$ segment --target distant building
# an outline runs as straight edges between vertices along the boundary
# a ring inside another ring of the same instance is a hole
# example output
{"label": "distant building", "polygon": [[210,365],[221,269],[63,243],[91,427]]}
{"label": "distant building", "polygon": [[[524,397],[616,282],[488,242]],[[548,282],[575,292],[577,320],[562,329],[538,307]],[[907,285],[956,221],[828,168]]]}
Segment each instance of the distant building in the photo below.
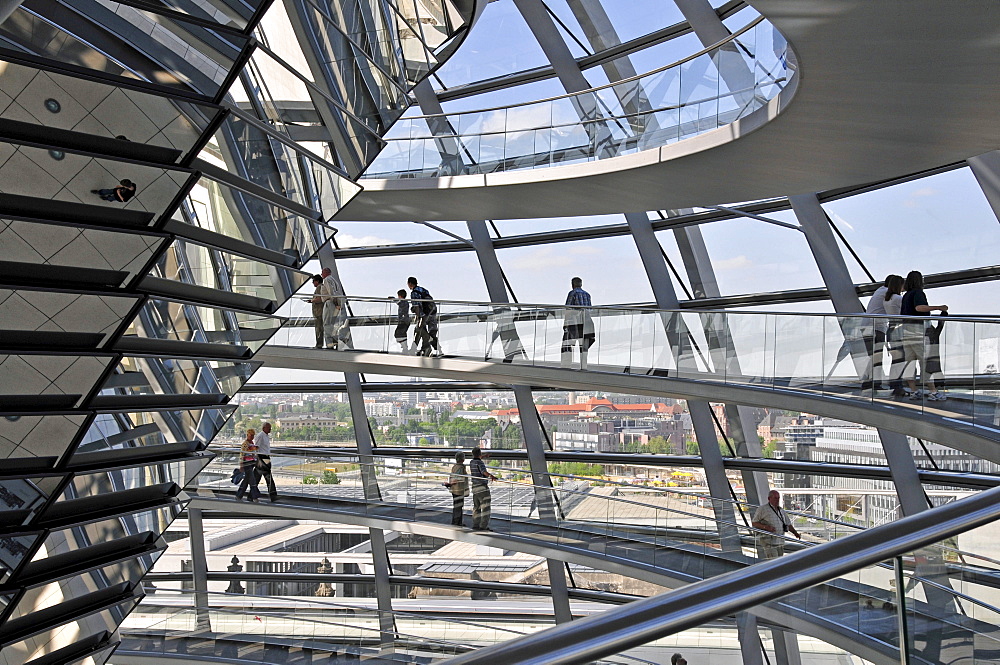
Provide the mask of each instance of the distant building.
{"label": "distant building", "polygon": [[338,420],[334,414],[318,414],[312,413],[310,414],[294,414],[282,415],[277,418],[275,422],[276,426],[280,428],[295,428],[311,426],[316,426],[322,428],[331,428],[341,426],[348,426],[347,422]]}
{"label": "distant building", "polygon": [[618,438],[615,433],[615,425],[612,421],[580,420],[561,422],[553,437],[553,444],[556,450],[590,452],[616,452],[618,448]]}

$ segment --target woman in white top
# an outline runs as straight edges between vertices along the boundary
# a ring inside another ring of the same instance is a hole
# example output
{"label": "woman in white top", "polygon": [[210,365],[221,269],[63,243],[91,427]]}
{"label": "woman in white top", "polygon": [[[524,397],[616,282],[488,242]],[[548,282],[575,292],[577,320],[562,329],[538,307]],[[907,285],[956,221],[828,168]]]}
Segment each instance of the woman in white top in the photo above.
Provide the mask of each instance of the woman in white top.
{"label": "woman in white top", "polygon": [[[867,351],[873,359],[874,390],[884,389],[882,383],[884,374],[882,366],[884,349],[888,347],[894,369],[902,364],[901,346],[898,340],[893,340],[889,334],[890,322],[887,318],[874,318],[873,337],[865,336]],[[899,315],[902,301],[903,276],[891,274],[886,279],[883,285],[875,291],[866,308],[866,314],[894,316]],[[902,388],[898,372],[894,372],[889,388]],[[894,348],[899,350],[898,360],[894,354]]]}

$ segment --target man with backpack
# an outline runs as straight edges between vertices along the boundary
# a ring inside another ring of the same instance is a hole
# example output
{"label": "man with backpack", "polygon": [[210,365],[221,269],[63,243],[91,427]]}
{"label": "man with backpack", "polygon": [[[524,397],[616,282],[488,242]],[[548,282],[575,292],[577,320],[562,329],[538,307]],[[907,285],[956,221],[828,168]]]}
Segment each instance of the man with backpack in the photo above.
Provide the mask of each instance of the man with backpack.
{"label": "man with backpack", "polygon": [[441,355],[440,347],[438,339],[438,316],[437,307],[427,289],[418,285],[416,277],[410,276],[407,281],[410,292],[410,298],[415,319],[415,331],[414,346],[420,345],[416,355],[431,356],[432,352],[437,356]]}

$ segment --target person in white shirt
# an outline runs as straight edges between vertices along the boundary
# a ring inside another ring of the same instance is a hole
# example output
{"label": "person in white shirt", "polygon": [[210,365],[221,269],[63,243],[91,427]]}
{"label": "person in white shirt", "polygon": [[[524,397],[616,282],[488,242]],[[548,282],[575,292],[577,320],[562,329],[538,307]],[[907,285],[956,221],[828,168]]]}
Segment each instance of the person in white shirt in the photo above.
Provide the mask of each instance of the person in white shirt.
{"label": "person in white shirt", "polygon": [[[868,376],[874,379],[874,390],[883,389],[882,382],[884,378],[883,361],[883,355],[886,347],[890,321],[885,318],[874,318],[872,327],[864,326],[871,332],[864,334],[865,344],[868,355],[873,361],[872,371]],[[902,289],[904,281],[903,276],[892,274],[886,277],[884,284],[875,291],[866,308],[866,314],[891,316],[899,314],[902,301]],[[889,344],[891,358],[891,350],[893,345]]]}
{"label": "person in white shirt", "polygon": [[784,532],[790,532],[797,538],[801,539],[801,535],[787,518],[780,505],[780,493],[776,490],[771,490],[768,494],[766,503],[758,507],[752,518],[752,526],[767,533],[757,533],[760,559],[772,559],[784,555]]}
{"label": "person in white shirt", "polygon": [[323,281],[320,290],[320,296],[323,300],[323,326],[326,349],[336,350],[342,344],[346,347],[350,348],[348,321],[346,309],[346,295],[343,287],[339,280],[333,275],[330,268],[324,268],[322,272]]}
{"label": "person in white shirt", "polygon": [[271,440],[270,436],[271,428],[271,423],[264,422],[260,431],[253,440],[257,450],[257,457],[258,473],[266,482],[269,494],[270,502],[275,502],[277,498],[277,494],[275,485],[272,474],[272,469],[270,456],[271,446]]}

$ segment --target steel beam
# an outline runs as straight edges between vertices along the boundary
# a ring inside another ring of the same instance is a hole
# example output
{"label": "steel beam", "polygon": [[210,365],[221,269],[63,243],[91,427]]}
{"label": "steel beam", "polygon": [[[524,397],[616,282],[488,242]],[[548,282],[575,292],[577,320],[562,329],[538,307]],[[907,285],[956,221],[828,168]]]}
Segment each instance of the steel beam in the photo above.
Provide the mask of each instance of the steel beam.
{"label": "steel beam", "polygon": [[[847,265],[830,226],[828,218],[815,193],[789,197],[794,212],[801,226],[837,313],[843,315],[858,315],[865,311],[853,285]],[[879,428],[879,433],[903,514],[910,515],[927,509],[928,505],[906,435]],[[853,354],[859,377],[864,377],[870,359],[865,352],[860,359]]]}
{"label": "steel beam", "polygon": [[[555,520],[557,515],[551,479],[547,471],[547,462],[545,458],[545,443],[534,402],[531,388],[525,384],[512,387],[518,408],[539,514],[543,517]],[[484,220],[470,220],[467,224],[485,280],[490,301],[496,303],[508,303],[509,299],[502,272],[493,244]],[[557,624],[572,620],[569,602],[565,565],[563,561],[548,558],[547,563],[552,594],[553,609]],[[515,331],[506,331],[507,339],[500,338],[506,354],[513,344],[519,344]]]}
{"label": "steel beam", "polygon": [[208,600],[207,575],[208,571],[205,544],[205,536],[202,512],[199,508],[190,508],[187,510],[192,571],[192,580],[195,592],[195,603],[196,625],[199,630],[211,630],[210,614],[208,610]]}
{"label": "steel beam", "polygon": [[995,215],[1000,221],[1000,151],[994,151],[970,158],[967,161],[973,174],[977,180]]}

